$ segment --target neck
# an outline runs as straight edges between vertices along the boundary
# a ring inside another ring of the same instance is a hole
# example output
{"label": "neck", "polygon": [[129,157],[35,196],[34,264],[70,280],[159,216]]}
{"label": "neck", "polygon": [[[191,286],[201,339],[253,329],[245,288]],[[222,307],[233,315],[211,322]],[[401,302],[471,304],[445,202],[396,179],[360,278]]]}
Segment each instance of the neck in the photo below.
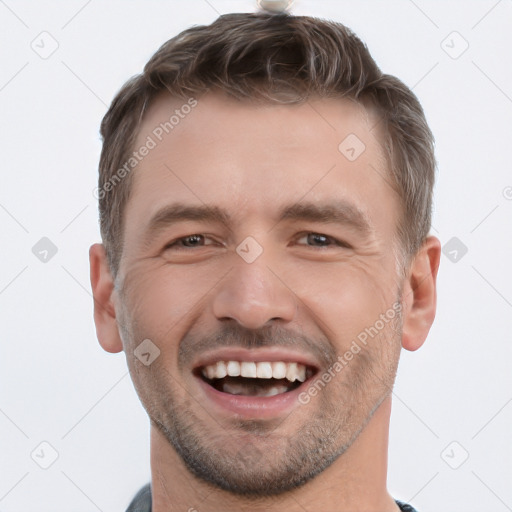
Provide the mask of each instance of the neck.
{"label": "neck", "polygon": [[386,490],[389,422],[392,397],[388,396],[376,411],[369,422],[348,450],[318,476],[298,489],[280,495],[255,500],[214,488],[209,484],[198,479],[190,473],[176,452],[156,427],[151,428],[152,512],[186,511],[191,512],[236,512],[242,510],[273,512],[302,512],[306,509],[325,510],[340,512],[398,512],[398,507]]}

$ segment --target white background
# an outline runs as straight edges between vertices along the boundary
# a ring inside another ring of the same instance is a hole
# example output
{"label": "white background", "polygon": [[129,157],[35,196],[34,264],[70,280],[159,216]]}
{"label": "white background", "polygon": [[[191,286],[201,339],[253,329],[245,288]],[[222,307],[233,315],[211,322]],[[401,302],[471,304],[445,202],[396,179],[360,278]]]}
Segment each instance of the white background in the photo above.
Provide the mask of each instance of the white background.
{"label": "white background", "polygon": [[[126,79],[142,70],[143,65],[164,41],[193,24],[209,24],[221,13],[255,10],[255,2],[238,0],[124,1],[77,0],[37,2],[0,0],[0,47],[1,163],[0,220],[3,247],[0,253],[0,309],[2,333],[0,363],[0,508],[1,512],[45,512],[124,511],[133,494],[149,480],[149,424],[128,377],[124,355],[103,352],[95,338],[88,272],[88,246],[99,239],[96,202],[93,196],[100,150],[99,125],[109,103]],[[512,276],[512,30],[512,0],[451,1],[329,1],[297,0],[293,12],[334,19],[348,25],[367,43],[380,68],[401,78],[419,97],[437,141],[439,167],[433,232],[445,243],[456,236],[469,250],[454,263],[444,254],[439,276],[438,315],[426,345],[416,353],[403,353],[394,395],[390,437],[389,490],[397,498],[410,501],[422,512],[504,512],[512,509]],[[35,257],[31,249],[43,237],[48,237],[59,250],[46,264]],[[45,60],[30,45],[51,48],[51,40],[45,30],[58,42],[58,49]],[[42,441],[52,444],[59,457],[48,469],[42,469],[30,456],[42,463],[51,461],[51,451]],[[456,59],[466,42],[469,48]]]}

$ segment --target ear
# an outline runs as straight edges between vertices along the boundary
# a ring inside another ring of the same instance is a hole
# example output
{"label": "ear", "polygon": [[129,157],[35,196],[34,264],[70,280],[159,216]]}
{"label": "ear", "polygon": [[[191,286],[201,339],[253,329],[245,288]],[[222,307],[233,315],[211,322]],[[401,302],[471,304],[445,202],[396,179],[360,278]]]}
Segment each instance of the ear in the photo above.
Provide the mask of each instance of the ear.
{"label": "ear", "polygon": [[94,318],[98,340],[103,349],[112,353],[117,353],[123,350],[122,341],[119,334],[118,326],[116,320],[116,314],[113,300],[114,286],[114,281],[110,271],[104,246],[101,244],[95,244],[90,247],[89,253],[90,267],[90,278],[94,301]]}
{"label": "ear", "polygon": [[403,323],[402,346],[409,351],[414,351],[420,348],[425,341],[435,317],[436,307],[436,282],[441,252],[441,245],[439,239],[429,235],[411,262],[403,292],[403,301],[405,308]]}

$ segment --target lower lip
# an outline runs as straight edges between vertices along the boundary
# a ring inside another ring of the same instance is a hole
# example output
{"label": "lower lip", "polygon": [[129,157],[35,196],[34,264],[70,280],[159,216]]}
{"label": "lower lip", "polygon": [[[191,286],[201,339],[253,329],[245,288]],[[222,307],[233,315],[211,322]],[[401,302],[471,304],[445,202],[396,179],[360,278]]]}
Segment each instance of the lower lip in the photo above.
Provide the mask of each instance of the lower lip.
{"label": "lower lip", "polygon": [[291,412],[294,407],[301,405],[298,399],[301,392],[305,389],[310,379],[303,383],[296,389],[276,395],[267,397],[257,396],[235,395],[219,391],[207,383],[199,377],[196,377],[208,400],[223,413],[227,412],[231,415],[235,414],[250,419],[268,419],[278,417]]}

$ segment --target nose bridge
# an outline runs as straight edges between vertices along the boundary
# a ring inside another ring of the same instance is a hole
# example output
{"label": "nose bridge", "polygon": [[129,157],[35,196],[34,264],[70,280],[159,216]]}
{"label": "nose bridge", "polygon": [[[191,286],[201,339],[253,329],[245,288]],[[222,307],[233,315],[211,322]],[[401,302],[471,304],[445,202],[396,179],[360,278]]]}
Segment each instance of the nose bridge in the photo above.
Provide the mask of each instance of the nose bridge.
{"label": "nose bridge", "polygon": [[247,246],[242,243],[237,249],[232,268],[226,277],[217,288],[213,303],[213,311],[217,319],[233,319],[245,327],[255,329],[261,327],[271,320],[276,319],[288,322],[293,320],[297,310],[296,298],[292,292],[287,288],[269,267],[270,262],[268,257],[262,252],[254,259],[245,257],[252,249],[249,241]]}

